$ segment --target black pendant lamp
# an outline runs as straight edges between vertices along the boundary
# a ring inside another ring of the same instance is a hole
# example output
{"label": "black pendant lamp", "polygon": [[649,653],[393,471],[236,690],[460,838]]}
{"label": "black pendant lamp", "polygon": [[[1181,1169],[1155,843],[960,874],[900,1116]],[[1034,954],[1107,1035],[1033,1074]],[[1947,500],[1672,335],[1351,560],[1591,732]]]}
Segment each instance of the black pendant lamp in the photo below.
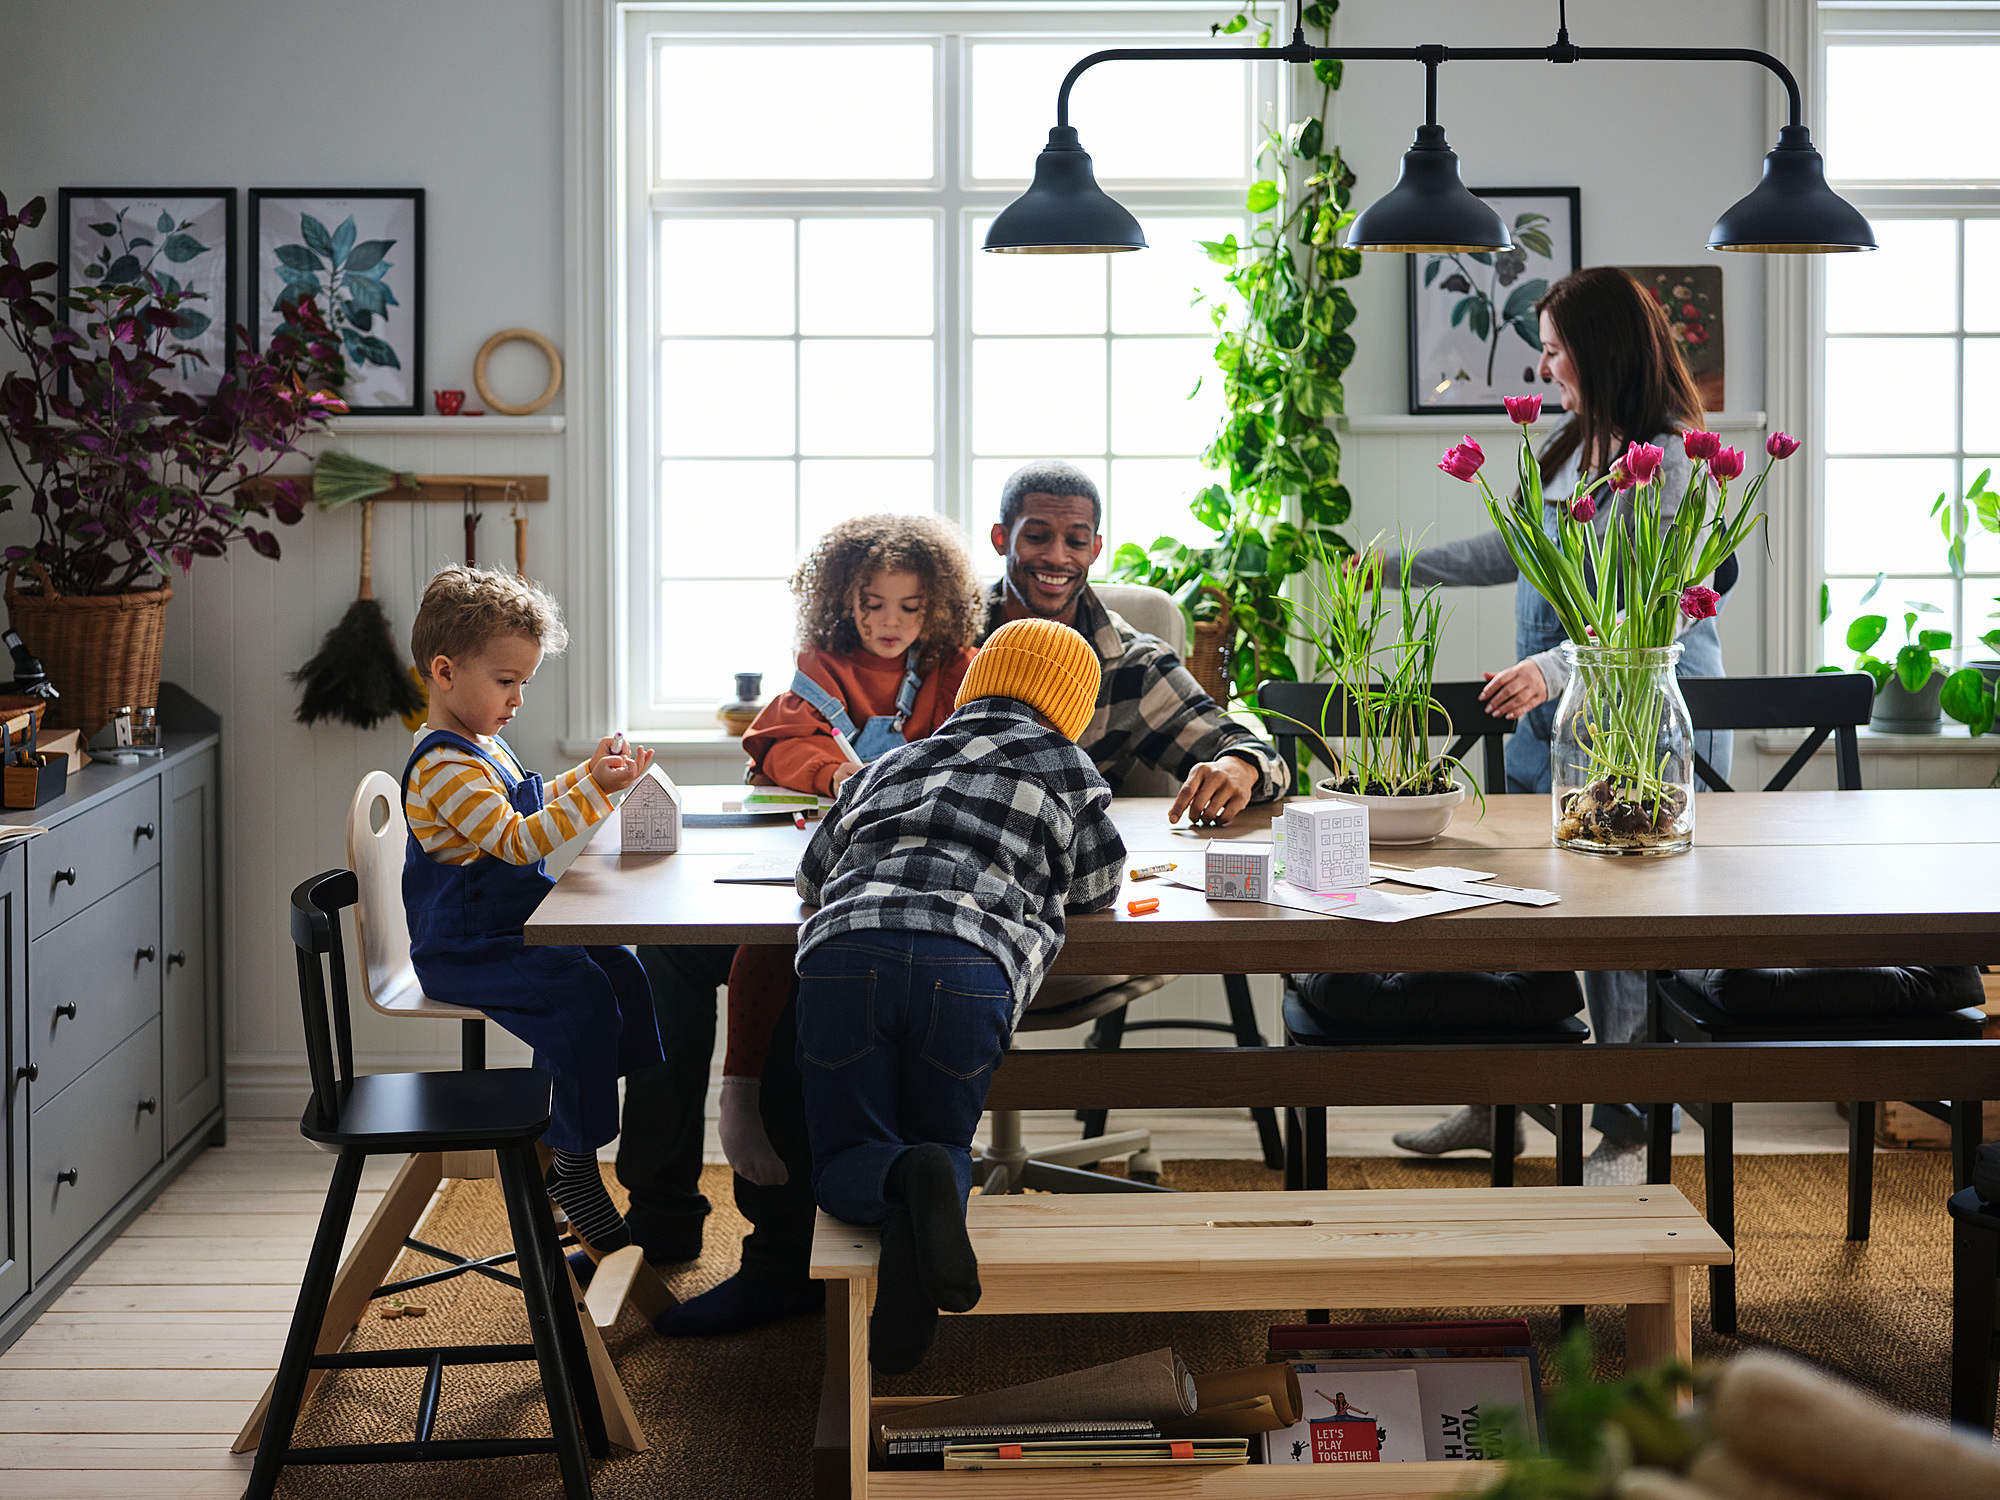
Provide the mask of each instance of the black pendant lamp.
{"label": "black pendant lamp", "polygon": [[1444,129],[1432,122],[1417,128],[1415,144],[1404,156],[1398,181],[1392,190],[1360,213],[1350,224],[1344,243],[1348,249],[1388,252],[1496,252],[1512,248],[1510,232],[1493,208],[1472,194],[1461,181],[1457,157],[1446,142]]}
{"label": "black pendant lamp", "polygon": [[1080,146],[1075,128],[1060,124],[1050,131],[1049,143],[1038,156],[1032,182],[1027,192],[1003,210],[990,227],[983,246],[988,251],[1028,254],[1081,254],[1131,251],[1147,248],[1137,219],[1096,185],[1091,159]]}
{"label": "black pendant lamp", "polygon": [[1813,254],[1877,249],[1877,243],[1866,217],[1827,186],[1823,160],[1812,144],[1808,128],[1802,124],[1781,127],[1778,144],[1765,158],[1762,180],[1752,192],[1727,209],[1712,229],[1707,246],[1722,251]]}

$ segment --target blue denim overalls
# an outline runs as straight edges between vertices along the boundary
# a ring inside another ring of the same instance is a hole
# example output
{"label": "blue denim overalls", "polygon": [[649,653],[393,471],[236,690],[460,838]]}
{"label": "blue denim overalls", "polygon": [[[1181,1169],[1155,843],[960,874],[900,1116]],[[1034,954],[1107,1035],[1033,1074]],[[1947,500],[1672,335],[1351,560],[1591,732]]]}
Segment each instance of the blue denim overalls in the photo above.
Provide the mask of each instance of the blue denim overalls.
{"label": "blue denim overalls", "polygon": [[845,736],[862,762],[870,762],[905,742],[903,727],[913,711],[922,680],[916,668],[917,649],[913,647],[905,655],[905,674],[898,692],[894,715],[871,716],[858,733],[843,704],[801,669],[797,671],[789,690],[805,701]]}
{"label": "blue denim overalls", "polygon": [[[480,1011],[534,1048],[534,1065],[553,1075],[553,1120],[544,1140],[557,1151],[591,1152],[618,1134],[617,1077],[664,1061],[648,983],[638,961],[623,947],[525,946],[522,927],[554,884],[541,860],[528,867],[485,855],[458,866],[432,859],[410,833],[402,883],[413,961],[425,994],[435,1000]],[[419,742],[403,774],[402,793],[407,805],[410,776],[422,754],[443,743],[472,754],[494,769],[515,811],[530,816],[543,808],[542,780],[535,772],[517,773],[511,750],[496,739],[502,757],[450,731],[432,731]]]}

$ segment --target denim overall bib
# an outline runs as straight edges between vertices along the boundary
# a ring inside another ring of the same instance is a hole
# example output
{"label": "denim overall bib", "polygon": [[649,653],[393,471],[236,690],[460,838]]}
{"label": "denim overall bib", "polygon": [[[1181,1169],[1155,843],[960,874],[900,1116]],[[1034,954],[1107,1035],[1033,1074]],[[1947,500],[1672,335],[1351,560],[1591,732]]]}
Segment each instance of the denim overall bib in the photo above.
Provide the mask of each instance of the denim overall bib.
{"label": "denim overall bib", "polygon": [[[412,831],[407,837],[403,890],[413,962],[425,994],[437,1001],[479,1011],[534,1048],[534,1065],[553,1076],[552,1122],[544,1138],[554,1150],[591,1152],[618,1134],[617,1077],[663,1061],[649,987],[637,960],[622,947],[526,947],[522,927],[554,885],[541,860],[528,867],[485,855],[461,865],[443,864],[426,854]],[[490,767],[506,789],[511,808],[526,816],[543,810],[543,785],[539,774],[515,772],[511,750],[499,742],[503,758],[452,732],[432,731],[417,745],[402,776],[402,795],[407,805],[410,777],[420,757],[439,744],[469,752]]]}
{"label": "denim overall bib", "polygon": [[894,715],[871,716],[858,733],[844,705],[801,669],[797,671],[789,690],[806,702],[846,737],[857,755],[864,762],[870,762],[905,742],[903,727],[913,711],[922,680],[916,668],[916,650],[913,646],[905,655],[905,673],[897,695]]}

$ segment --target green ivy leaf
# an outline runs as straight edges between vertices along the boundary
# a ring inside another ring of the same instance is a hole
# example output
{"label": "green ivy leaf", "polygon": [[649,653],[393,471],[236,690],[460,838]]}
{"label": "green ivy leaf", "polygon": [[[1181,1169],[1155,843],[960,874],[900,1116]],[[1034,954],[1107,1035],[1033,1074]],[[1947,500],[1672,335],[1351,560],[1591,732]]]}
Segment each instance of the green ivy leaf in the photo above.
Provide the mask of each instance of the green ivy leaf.
{"label": "green ivy leaf", "polygon": [[1338,0],[1316,0],[1313,4],[1306,6],[1301,15],[1301,19],[1304,25],[1323,31],[1330,27],[1338,7]]}
{"label": "green ivy leaf", "polygon": [[1831,608],[1830,587],[1823,581],[1820,592],[1819,621],[1823,626],[1830,617]]}
{"label": "green ivy leaf", "polygon": [[1238,34],[1247,28],[1249,23],[1247,15],[1239,13],[1220,25],[1218,29],[1220,34],[1229,35]]}
{"label": "green ivy leaf", "polygon": [[1294,155],[1307,159],[1317,158],[1320,153],[1324,132],[1321,120],[1314,116],[1294,124],[1291,131],[1290,146]]}
{"label": "green ivy leaf", "polygon": [[1888,621],[1886,616],[1877,614],[1860,616],[1849,626],[1845,637],[1848,648],[1860,652],[1867,652],[1886,632]]}
{"label": "green ivy leaf", "polygon": [[1246,206],[1251,213],[1266,213],[1278,203],[1280,194],[1277,182],[1270,180],[1258,180],[1251,185],[1246,193]]}
{"label": "green ivy leaf", "polygon": [[1312,67],[1315,79],[1329,89],[1338,90],[1341,85],[1344,71],[1343,61],[1339,59],[1318,59],[1313,62]]}
{"label": "green ivy leaf", "polygon": [[1220,532],[1226,529],[1232,511],[1228,491],[1220,484],[1213,484],[1197,492],[1189,508],[1195,518],[1212,531]]}

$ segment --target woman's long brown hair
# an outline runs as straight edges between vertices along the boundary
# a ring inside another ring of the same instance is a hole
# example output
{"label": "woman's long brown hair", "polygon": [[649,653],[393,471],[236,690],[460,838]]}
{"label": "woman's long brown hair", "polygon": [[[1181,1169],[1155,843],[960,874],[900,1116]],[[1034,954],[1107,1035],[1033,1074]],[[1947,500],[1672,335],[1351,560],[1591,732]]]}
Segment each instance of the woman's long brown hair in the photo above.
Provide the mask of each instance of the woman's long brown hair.
{"label": "woman's long brown hair", "polygon": [[1629,274],[1611,266],[1578,269],[1557,281],[1536,304],[1536,311],[1547,313],[1576,373],[1577,410],[1543,449],[1538,463],[1545,483],[1579,450],[1595,457],[1595,472],[1603,473],[1628,441],[1648,441],[1658,433],[1700,427],[1704,406],[1673,340],[1663,308]]}

